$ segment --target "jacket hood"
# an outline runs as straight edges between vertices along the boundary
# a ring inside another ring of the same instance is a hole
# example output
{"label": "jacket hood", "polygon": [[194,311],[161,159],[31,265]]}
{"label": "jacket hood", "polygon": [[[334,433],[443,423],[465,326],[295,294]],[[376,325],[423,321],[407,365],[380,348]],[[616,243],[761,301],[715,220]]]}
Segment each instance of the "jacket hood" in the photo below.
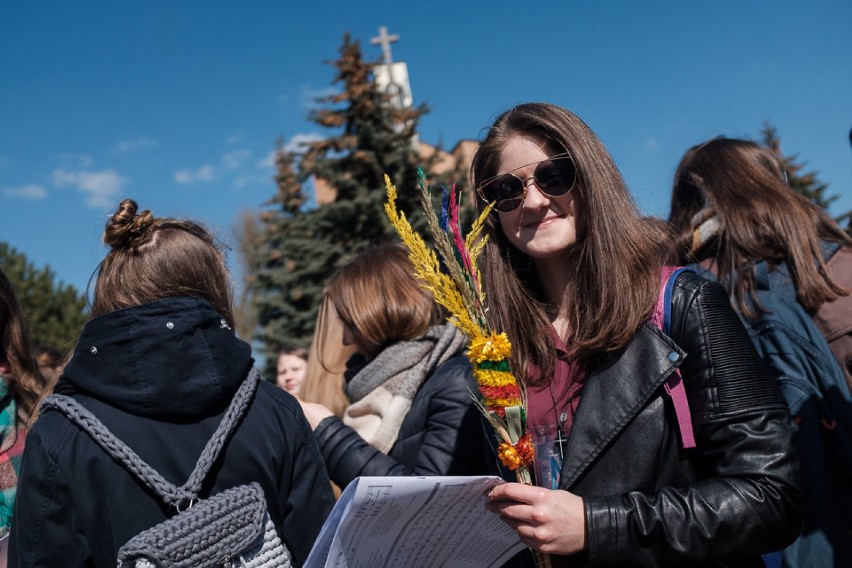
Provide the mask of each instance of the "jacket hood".
{"label": "jacket hood", "polygon": [[175,297],[108,313],[87,323],[62,377],[81,390],[130,413],[153,416],[198,416],[220,408],[229,401],[253,363],[250,346],[238,338],[222,316],[206,300],[196,297]]}

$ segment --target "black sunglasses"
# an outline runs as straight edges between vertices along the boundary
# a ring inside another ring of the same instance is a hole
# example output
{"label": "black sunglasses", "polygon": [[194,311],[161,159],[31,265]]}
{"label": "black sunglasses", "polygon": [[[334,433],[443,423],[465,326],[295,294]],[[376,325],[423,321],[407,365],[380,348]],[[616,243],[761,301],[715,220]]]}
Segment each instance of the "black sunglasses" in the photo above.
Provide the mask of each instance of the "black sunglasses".
{"label": "black sunglasses", "polygon": [[[525,197],[529,181],[533,180],[540,191],[551,197],[561,196],[571,191],[576,183],[577,174],[576,167],[570,154],[566,152],[551,157],[538,163],[531,178],[522,179],[511,172],[504,173],[487,180],[477,188],[477,194],[487,203],[494,202],[494,209],[500,212],[511,212],[521,205]],[[512,170],[516,171],[530,164]]]}

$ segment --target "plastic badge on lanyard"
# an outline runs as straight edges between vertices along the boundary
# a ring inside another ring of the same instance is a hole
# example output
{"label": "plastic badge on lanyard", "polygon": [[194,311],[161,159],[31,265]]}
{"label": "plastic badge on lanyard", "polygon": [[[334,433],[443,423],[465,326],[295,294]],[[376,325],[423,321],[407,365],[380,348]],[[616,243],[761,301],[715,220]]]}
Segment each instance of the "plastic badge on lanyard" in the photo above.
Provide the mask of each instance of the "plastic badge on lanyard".
{"label": "plastic badge on lanyard", "polygon": [[[563,447],[566,440],[561,428],[551,424],[550,428],[538,427],[533,435],[533,441],[535,445],[535,454],[534,469],[536,485],[551,489],[558,489],[563,458]],[[564,423],[564,418],[560,417]]]}

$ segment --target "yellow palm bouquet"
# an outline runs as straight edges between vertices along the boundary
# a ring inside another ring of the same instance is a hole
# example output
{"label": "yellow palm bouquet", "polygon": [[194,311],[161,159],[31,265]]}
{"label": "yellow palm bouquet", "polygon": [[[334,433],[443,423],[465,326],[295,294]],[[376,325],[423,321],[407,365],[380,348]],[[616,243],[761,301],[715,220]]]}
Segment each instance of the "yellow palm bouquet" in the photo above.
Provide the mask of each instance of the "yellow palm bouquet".
{"label": "yellow palm bouquet", "polygon": [[459,222],[459,209],[455,186],[442,192],[442,207],[440,218],[433,207],[432,197],[422,171],[418,170],[418,182],[421,202],[429,231],[434,241],[434,249],[428,247],[422,237],[413,230],[404,213],[396,209],[397,189],[385,174],[387,191],[386,214],[407,248],[418,280],[450,314],[449,321],[469,337],[470,345],[467,354],[473,366],[473,373],[482,399],[474,397],[478,406],[500,440],[497,453],[502,463],[515,473],[519,483],[533,484],[530,469],[534,457],[534,445],[525,427],[525,390],[510,369],[511,343],[506,333],[490,329],[485,316],[487,311],[477,261],[488,238],[483,234],[484,222],[491,211],[491,204],[476,219],[467,235],[463,236]]}

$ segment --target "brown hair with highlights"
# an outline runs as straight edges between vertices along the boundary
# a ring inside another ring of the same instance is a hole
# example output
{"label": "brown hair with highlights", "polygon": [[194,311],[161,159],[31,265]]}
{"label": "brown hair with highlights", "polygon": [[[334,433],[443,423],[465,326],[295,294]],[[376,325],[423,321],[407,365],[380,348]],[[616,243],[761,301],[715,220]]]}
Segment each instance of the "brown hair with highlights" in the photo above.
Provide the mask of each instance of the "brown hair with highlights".
{"label": "brown hair with highlights", "polygon": [[[489,129],[474,157],[471,169],[473,187],[498,174],[501,150],[512,137],[523,136],[537,140],[557,152],[569,152],[577,168],[577,183],[571,193],[582,201],[586,228],[564,261],[576,266],[576,277],[564,292],[568,321],[573,334],[571,347],[580,359],[589,360],[595,355],[623,349],[649,316],[659,291],[661,264],[667,253],[668,232],[664,225],[648,222],[642,218],[614,162],[601,141],[581,119],[566,109],[547,103],[525,103],[502,113]],[[550,377],[556,352],[552,339],[544,331],[551,321],[548,315],[555,307],[547,305],[530,257],[516,249],[504,236],[496,213],[489,216],[485,227],[489,240],[480,263],[489,307],[488,315],[492,328],[509,332],[513,341],[512,369],[528,369],[532,363],[542,370],[541,377]]]}
{"label": "brown hair with highlights", "polygon": [[106,223],[103,242],[112,248],[100,265],[93,296],[92,315],[96,317],[112,311],[177,296],[197,296],[208,300],[230,325],[234,325],[230,279],[223,254],[207,229],[195,222],[170,218],[155,218],[148,209],[138,213],[138,205],[133,199],[123,199],[116,213]]}
{"label": "brown hair with highlights", "polygon": [[435,325],[440,319],[440,311],[431,294],[421,286],[414,277],[414,269],[404,245],[394,243],[376,246],[363,252],[337,272],[327,284],[324,295],[330,300],[344,326],[352,333],[357,347],[365,355],[374,355],[387,346],[397,341],[413,339],[424,335],[430,326]]}
{"label": "brown hair with highlights", "polygon": [[[852,241],[822,208],[788,186],[782,164],[770,149],[751,141],[719,137],[693,147],[684,154],[676,171],[672,197],[670,221],[677,232],[683,262],[703,262],[709,265],[729,291],[735,308],[749,318],[760,318],[761,309],[755,294],[754,264],[761,261],[777,262],[786,261],[797,292],[797,299],[806,311],[813,312],[821,305],[847,293],[830,275],[823,258],[821,240],[852,246]],[[713,215],[717,224],[715,234],[708,238],[696,239],[697,224]]]}

